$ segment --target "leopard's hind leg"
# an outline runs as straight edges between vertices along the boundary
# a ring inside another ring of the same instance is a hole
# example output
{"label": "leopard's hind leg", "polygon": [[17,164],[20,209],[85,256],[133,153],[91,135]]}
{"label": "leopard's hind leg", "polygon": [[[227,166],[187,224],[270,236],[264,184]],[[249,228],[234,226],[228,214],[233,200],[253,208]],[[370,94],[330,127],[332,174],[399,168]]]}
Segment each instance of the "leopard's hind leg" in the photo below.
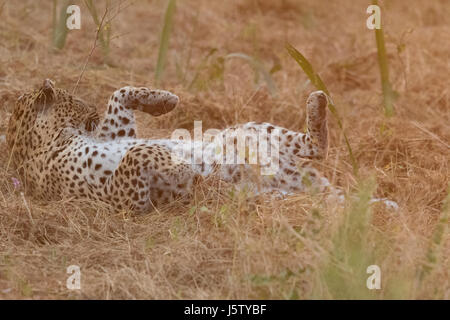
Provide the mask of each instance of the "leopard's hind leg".
{"label": "leopard's hind leg", "polygon": [[135,212],[144,213],[150,211],[154,207],[181,198],[190,194],[192,190],[192,185],[195,175],[190,166],[173,157],[174,156],[165,146],[140,144],[130,148],[120,162],[116,170],[103,182],[99,196],[103,196],[103,201],[111,205],[118,210],[131,210]]}
{"label": "leopard's hind leg", "polygon": [[322,91],[315,91],[309,95],[306,104],[306,119],[307,129],[306,133],[291,131],[286,129],[282,130],[280,138],[280,151],[285,154],[293,158],[320,159],[326,159],[328,154],[328,141],[327,108],[328,102],[326,94]]}
{"label": "leopard's hind leg", "polygon": [[309,139],[308,149],[315,152],[309,156],[313,158],[323,159],[327,158],[328,152],[328,137],[327,114],[328,99],[326,95],[323,91],[316,91],[311,93],[307,100],[306,106],[307,110],[307,130],[306,134]]}

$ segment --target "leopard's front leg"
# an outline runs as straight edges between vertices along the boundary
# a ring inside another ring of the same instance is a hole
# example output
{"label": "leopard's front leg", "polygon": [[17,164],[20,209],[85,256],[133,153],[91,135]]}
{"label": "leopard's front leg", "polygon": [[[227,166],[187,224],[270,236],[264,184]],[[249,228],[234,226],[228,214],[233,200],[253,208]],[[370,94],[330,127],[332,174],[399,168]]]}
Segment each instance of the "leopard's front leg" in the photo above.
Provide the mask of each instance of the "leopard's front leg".
{"label": "leopard's front leg", "polygon": [[126,86],[115,91],[109,99],[107,108],[103,119],[98,126],[96,137],[102,141],[106,141],[124,138],[136,138],[137,132],[134,111],[139,110],[150,114],[154,116],[158,116],[169,112],[175,108],[179,100],[177,96],[167,91],[161,90],[151,90],[147,88]]}

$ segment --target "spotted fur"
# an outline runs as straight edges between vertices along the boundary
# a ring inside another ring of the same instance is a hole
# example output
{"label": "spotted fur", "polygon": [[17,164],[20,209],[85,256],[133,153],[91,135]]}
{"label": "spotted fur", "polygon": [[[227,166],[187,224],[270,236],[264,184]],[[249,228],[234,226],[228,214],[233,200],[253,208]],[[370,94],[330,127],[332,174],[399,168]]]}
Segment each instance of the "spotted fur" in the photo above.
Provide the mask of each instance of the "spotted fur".
{"label": "spotted fur", "polygon": [[[217,139],[212,142],[188,141],[176,139],[154,140],[137,139],[134,111],[138,110],[157,116],[172,111],[178,102],[178,97],[167,91],[126,86],[115,91],[109,99],[105,115],[101,120],[93,106],[56,87],[51,80],[46,79],[42,87],[19,98],[9,122],[7,141],[12,163],[17,169],[26,185],[36,196],[46,199],[60,199],[65,197],[84,198],[102,201],[109,204],[118,210],[126,209],[144,213],[159,205],[178,199],[189,199],[196,178],[215,174],[224,180],[239,184],[248,183],[258,191],[272,191],[293,192],[304,191],[312,187],[322,190],[330,185],[328,181],[309,165],[309,159],[322,159],[327,156],[328,136],[326,117],[327,96],[321,91],[312,93],[307,102],[307,133],[299,133],[266,123],[248,123],[219,131],[216,137],[233,139],[241,130],[260,133],[279,132],[279,169],[271,175],[255,174],[254,166],[247,162],[230,164],[219,162],[221,155],[217,153]],[[236,148],[236,157],[246,157],[238,152],[237,144],[221,142],[224,148]],[[199,160],[193,156],[199,148],[204,152]],[[267,167],[263,160],[259,158],[260,167]]]}

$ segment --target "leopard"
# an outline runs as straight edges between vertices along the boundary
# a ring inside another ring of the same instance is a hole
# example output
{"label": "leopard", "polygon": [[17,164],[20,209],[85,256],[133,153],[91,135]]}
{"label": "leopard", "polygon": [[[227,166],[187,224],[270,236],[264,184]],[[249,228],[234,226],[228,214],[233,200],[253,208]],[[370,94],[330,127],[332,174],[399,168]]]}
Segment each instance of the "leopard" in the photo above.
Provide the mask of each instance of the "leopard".
{"label": "leopard", "polygon": [[[152,139],[138,138],[135,112],[143,112],[157,117],[171,112],[179,102],[179,97],[172,92],[144,87],[124,86],[114,91],[108,101],[104,116],[100,117],[95,106],[56,86],[54,80],[46,79],[39,88],[23,94],[17,100],[8,124],[6,141],[9,152],[9,162],[13,165],[27,189],[35,197],[48,201],[68,198],[93,200],[105,203],[117,211],[126,210],[137,213],[147,213],[162,205],[177,201],[188,204],[196,186],[207,178],[213,176],[239,186],[250,186],[256,193],[277,191],[286,194],[311,190],[336,190],[322,174],[311,165],[311,160],[323,160],[328,155],[327,96],[323,91],[316,91],[310,94],[307,100],[307,132],[298,132],[268,123],[248,122],[217,131],[209,141],[201,141],[175,138],[163,139]],[[248,144],[269,146],[272,153],[268,156],[256,152],[256,163],[246,147],[243,153],[239,139],[243,134]],[[275,139],[259,139],[261,135],[269,135]],[[268,159],[276,162],[278,166],[273,167]],[[231,149],[231,157],[227,158]]]}

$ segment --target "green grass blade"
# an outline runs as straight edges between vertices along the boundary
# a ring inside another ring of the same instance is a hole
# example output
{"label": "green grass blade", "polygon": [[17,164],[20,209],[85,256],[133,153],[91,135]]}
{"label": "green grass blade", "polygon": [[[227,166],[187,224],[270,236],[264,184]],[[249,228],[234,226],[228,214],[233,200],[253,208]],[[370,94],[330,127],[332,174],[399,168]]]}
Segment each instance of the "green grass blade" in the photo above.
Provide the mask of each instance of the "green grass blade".
{"label": "green grass blade", "polygon": [[188,90],[191,90],[197,82],[200,77],[200,74],[201,72],[205,67],[208,63],[209,59],[219,50],[216,48],[212,48],[200,62],[196,68],[195,74],[194,75],[188,87]]}
{"label": "green grass blade", "polygon": [[269,91],[272,96],[276,96],[278,92],[278,90],[270,74],[258,60],[248,55],[241,53],[232,53],[225,56],[225,59],[239,58],[244,60],[251,65],[254,70],[255,74],[257,75],[261,74],[265,81]]}
{"label": "green grass blade", "polygon": [[[393,103],[396,97],[396,92],[392,88],[389,80],[389,76],[388,63],[385,45],[383,29],[380,26],[380,30],[375,28],[375,36],[377,47],[377,53],[380,71],[381,80],[383,96],[383,102],[385,114],[388,118],[394,115],[394,110]],[[375,5],[378,5],[378,1],[374,0],[372,3]]]}
{"label": "green grass blade", "polygon": [[313,85],[318,89],[324,91],[329,96],[329,92],[325,85],[318,74],[315,73],[311,64],[302,54],[291,45],[287,43],[286,48],[288,52],[300,66],[308,77]]}
{"label": "green grass blade", "polygon": [[327,88],[322,80],[318,74],[314,70],[311,64],[299,51],[294,48],[291,44],[287,43],[286,48],[291,57],[297,62],[308,77],[313,85],[319,90],[323,91],[330,97],[328,107],[331,112],[336,119],[339,127],[343,134],[344,138],[352,163],[353,168],[355,175],[358,175],[358,165],[356,159],[355,159],[348,139],[343,127],[342,122],[339,116],[336,108],[332,100],[331,101],[331,96]]}
{"label": "green grass blade", "polygon": [[[195,38],[191,37],[190,42],[188,46],[188,51],[183,70],[180,69],[180,74],[182,82],[185,86],[186,82],[186,79],[191,66],[192,54],[193,49],[194,39]],[[197,31],[199,20],[199,13],[200,11],[197,7],[196,13],[194,17],[194,21],[192,22],[193,28],[193,33],[194,35]]]}
{"label": "green grass blade", "polygon": [[169,0],[164,19],[163,23],[163,27],[160,40],[160,44],[157,63],[156,68],[155,77],[155,81],[157,85],[163,76],[167,54],[170,36],[171,31],[173,23],[173,16],[175,11],[176,5],[176,0]]}
{"label": "green grass blade", "polygon": [[377,260],[370,236],[373,232],[371,224],[372,214],[370,206],[370,200],[376,187],[375,178],[373,177],[365,181],[360,181],[357,187],[356,193],[349,202],[350,204],[343,213],[338,228],[332,238],[333,245],[325,264],[319,270],[328,290],[331,299],[368,299],[376,297],[376,293],[367,289],[366,284],[367,275],[366,268]]}
{"label": "green grass blade", "polygon": [[62,49],[65,44],[68,31],[66,24],[66,19],[67,15],[66,11],[69,4],[69,0],[65,0],[61,1],[61,5],[58,19],[56,19],[57,4],[58,0],[54,0],[53,5],[53,46],[58,49]]}
{"label": "green grass blade", "polygon": [[444,201],[443,207],[435,230],[433,234],[431,242],[426,255],[426,263],[422,265],[422,267],[420,271],[419,280],[422,283],[425,278],[432,270],[438,262],[439,251],[444,241],[444,238],[447,234],[447,230],[449,222],[450,208],[450,187],[449,185],[447,196]]}

